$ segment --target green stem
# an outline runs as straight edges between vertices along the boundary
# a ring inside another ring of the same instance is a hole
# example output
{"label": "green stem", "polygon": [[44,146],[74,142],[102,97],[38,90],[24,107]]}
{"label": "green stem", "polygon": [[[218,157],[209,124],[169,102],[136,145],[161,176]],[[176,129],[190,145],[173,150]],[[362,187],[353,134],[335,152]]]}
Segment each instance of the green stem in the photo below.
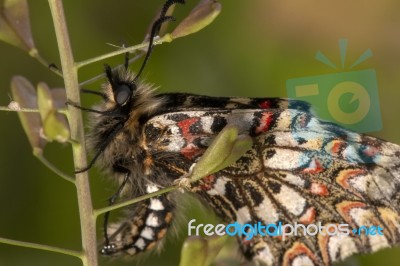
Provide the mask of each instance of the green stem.
{"label": "green stem", "polygon": [[129,200],[119,203],[106,207],[94,210],[94,215],[97,217],[102,214],[121,208],[125,207],[144,200],[169,192],[178,188],[180,186],[176,185],[175,185],[170,187],[159,190],[155,192],[151,193]]}
{"label": "green stem", "polygon": [[[83,87],[87,85],[95,82],[105,77],[105,73],[103,71],[103,73],[96,76],[80,83],[80,87]],[[143,54],[139,54],[129,60],[129,64],[136,61],[137,60],[141,57],[143,56]],[[123,63],[112,68],[114,70],[119,68],[125,65]]]}
{"label": "green stem", "polygon": [[23,247],[41,250],[54,252],[76,257],[82,259],[82,255],[81,252],[71,250],[67,249],[50,246],[41,244],[27,242],[14,240],[1,237],[0,238],[0,243],[2,243],[10,245]]}
{"label": "green stem", "polygon": [[[80,103],[80,93],[77,74],[77,66],[75,65],[71,47],[63,8],[61,0],[48,0],[54,24],[63,72],[67,97],[71,102]],[[97,266],[97,256],[96,225],[91,198],[89,179],[87,171],[76,175],[75,183],[76,185],[79,211],[81,227],[82,246],[83,250],[82,261],[84,266]],[[70,105],[69,104],[67,117],[69,122],[71,133],[71,138],[78,142],[72,145],[75,169],[81,169],[87,166],[83,123],[81,110]]]}
{"label": "green stem", "polygon": [[47,62],[39,53],[37,49],[32,49],[29,51],[29,55],[34,58],[41,64],[51,70],[52,72],[61,77],[63,77],[62,73],[59,69],[52,67],[50,67],[50,63]]}
{"label": "green stem", "polygon": [[142,44],[120,49],[113,52],[108,53],[97,57],[92,58],[79,62],[76,63],[77,68],[80,68],[89,64],[91,64],[108,58],[121,54],[128,52],[131,52],[137,50],[142,49],[148,46],[148,43],[144,43]]}
{"label": "green stem", "polygon": [[[7,106],[0,106],[0,111],[17,112],[35,113],[39,113],[40,111],[38,109],[28,108],[23,108],[19,107],[16,109],[11,108]],[[67,115],[68,111],[65,109],[57,109],[56,111],[59,113],[66,115]]]}
{"label": "green stem", "polygon": [[[132,46],[126,48],[122,48],[118,50],[112,52],[96,57],[92,58],[79,62],[76,63],[76,66],[78,69],[89,64],[91,64],[111,57],[129,52],[131,52],[145,48],[149,45],[147,41],[146,43],[144,43]],[[167,33],[166,35],[159,39],[153,44],[155,45],[160,44],[166,42],[171,42],[172,40],[171,36]]]}
{"label": "green stem", "polygon": [[50,162],[40,153],[34,151],[34,155],[48,168],[54,172],[56,174],[65,180],[75,184],[75,179],[72,177],[66,174],[60,170],[56,167]]}

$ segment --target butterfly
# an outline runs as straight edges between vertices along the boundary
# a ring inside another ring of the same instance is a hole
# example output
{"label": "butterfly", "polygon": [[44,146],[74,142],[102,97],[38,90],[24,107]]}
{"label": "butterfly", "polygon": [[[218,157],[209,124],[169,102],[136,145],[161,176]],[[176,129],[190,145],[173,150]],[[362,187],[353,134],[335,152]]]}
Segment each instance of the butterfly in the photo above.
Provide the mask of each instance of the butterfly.
{"label": "butterfly", "polygon": [[[106,65],[107,82],[101,95],[105,101],[91,109],[76,106],[92,113],[88,144],[95,155],[88,167],[79,171],[86,171],[96,162],[120,184],[119,190],[110,200],[111,205],[120,197],[137,197],[171,186],[183,177],[187,176],[219,133],[228,125],[236,127],[240,133],[252,137],[253,145],[239,160],[224,169],[191,183],[189,191],[210,207],[226,223],[254,224],[260,221],[266,224],[300,224],[307,225],[319,223],[326,228],[336,225],[348,224],[351,231],[348,235],[331,235],[327,230],[311,235],[302,233],[288,237],[256,235],[250,240],[243,236],[236,237],[245,258],[263,265],[329,265],[357,253],[368,253],[400,243],[400,146],[376,138],[346,130],[332,123],[320,120],[312,114],[310,105],[304,102],[279,98],[254,98],[212,97],[192,94],[176,93],[157,94],[151,86],[138,79],[150,55],[154,39],[164,21],[172,19],[165,14],[170,6],[185,1],[167,0],[158,20],[154,23],[145,60],[139,72],[136,76],[127,69],[113,70]],[[131,208],[129,214],[120,223],[108,224],[108,213],[105,219],[105,244],[101,251],[103,255],[137,254],[154,248],[165,236],[174,219],[177,203],[171,193],[147,199]],[[352,233],[362,226],[379,226],[384,234],[370,235]]]}

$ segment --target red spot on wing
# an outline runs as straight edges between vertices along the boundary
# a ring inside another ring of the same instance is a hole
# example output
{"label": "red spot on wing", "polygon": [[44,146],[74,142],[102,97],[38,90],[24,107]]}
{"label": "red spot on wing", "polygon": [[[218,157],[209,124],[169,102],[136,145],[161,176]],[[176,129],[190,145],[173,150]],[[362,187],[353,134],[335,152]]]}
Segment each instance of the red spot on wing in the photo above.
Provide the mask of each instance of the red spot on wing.
{"label": "red spot on wing", "polygon": [[199,117],[195,117],[193,118],[189,118],[181,121],[177,123],[178,126],[181,130],[183,137],[187,139],[193,137],[190,131],[190,127],[195,123],[201,119]]}
{"label": "red spot on wing", "polygon": [[316,174],[321,172],[324,171],[324,168],[320,162],[316,159],[312,159],[310,163],[309,164],[308,168],[303,169],[304,174],[305,173],[312,174]]}
{"label": "red spot on wing", "polygon": [[210,175],[205,177],[200,180],[201,183],[200,188],[205,191],[212,189],[215,183],[215,177],[214,175]]}
{"label": "red spot on wing", "polygon": [[361,169],[347,169],[340,171],[337,177],[336,178],[337,183],[346,189],[350,189],[351,188],[350,184],[350,180],[355,177],[366,174],[365,173],[365,171]]}
{"label": "red spot on wing", "polygon": [[309,207],[304,214],[300,217],[299,222],[303,224],[310,224],[314,222],[315,220],[316,215],[316,211],[314,207]]}
{"label": "red spot on wing", "polygon": [[[329,252],[329,241],[331,237],[326,229],[329,224],[324,224],[324,228],[322,231],[323,234],[318,234],[318,244],[320,248],[322,258],[325,265],[329,265],[332,263],[331,258]],[[328,231],[332,234],[333,234],[335,230],[334,228],[330,227],[331,230]],[[336,226],[337,229],[338,225],[339,224],[332,224]]]}
{"label": "red spot on wing", "polygon": [[372,146],[368,146],[367,148],[363,150],[363,152],[366,156],[371,157],[373,157],[380,152],[378,148]]}
{"label": "red spot on wing", "polygon": [[263,112],[260,121],[260,125],[255,129],[255,133],[260,133],[269,131],[274,118],[273,116],[273,112]]}
{"label": "red spot on wing", "polygon": [[331,153],[334,155],[338,155],[340,152],[342,148],[345,144],[343,141],[339,140],[334,140],[333,142],[332,140],[331,147]]}
{"label": "red spot on wing", "polygon": [[268,100],[266,100],[264,101],[260,103],[259,102],[259,107],[263,109],[267,109],[271,108],[271,102]]}
{"label": "red spot on wing", "polygon": [[358,225],[354,222],[353,218],[350,213],[351,210],[357,208],[364,208],[368,206],[366,204],[362,202],[343,201],[336,205],[336,208],[339,213],[349,225],[355,227]]}
{"label": "red spot on wing", "polygon": [[320,234],[318,236],[318,243],[320,247],[322,258],[325,264],[328,265],[330,264],[330,256],[328,250],[329,252],[329,240],[330,236],[327,234],[324,235]]}
{"label": "red spot on wing", "polygon": [[292,247],[285,252],[282,265],[288,266],[293,264],[292,263],[296,258],[297,257],[304,256],[308,257],[312,261],[313,261],[315,265],[317,265],[317,261],[315,256],[313,252],[305,245],[304,244],[299,242],[295,242]]}
{"label": "red spot on wing", "polygon": [[311,193],[321,196],[327,196],[329,195],[329,191],[325,184],[318,183],[312,183],[311,186],[310,191],[311,189]]}
{"label": "red spot on wing", "polygon": [[191,143],[188,144],[188,145],[181,149],[181,154],[187,158],[191,160],[196,157],[204,153],[204,149],[200,148],[195,145]]}
{"label": "red spot on wing", "polygon": [[193,143],[194,139],[198,136],[193,135],[190,128],[190,127],[201,119],[198,117],[193,118],[189,118],[176,123],[181,130],[182,134],[182,136],[186,142],[186,146],[181,149],[181,154],[187,158],[191,160],[195,157],[202,154],[204,150],[200,148]]}

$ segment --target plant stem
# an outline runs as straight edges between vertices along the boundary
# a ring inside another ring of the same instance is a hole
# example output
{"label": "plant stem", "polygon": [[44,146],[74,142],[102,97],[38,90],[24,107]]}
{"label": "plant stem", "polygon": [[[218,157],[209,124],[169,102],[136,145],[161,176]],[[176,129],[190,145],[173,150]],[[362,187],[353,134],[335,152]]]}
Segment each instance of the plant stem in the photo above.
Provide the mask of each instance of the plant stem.
{"label": "plant stem", "polygon": [[50,67],[50,63],[49,63],[39,54],[38,50],[34,49],[33,48],[30,52],[29,50],[29,55],[36,59],[38,62],[49,69],[57,75],[61,77],[63,77],[62,72],[59,70],[53,67]]}
{"label": "plant stem", "polygon": [[76,257],[81,258],[82,258],[82,256],[81,252],[76,251],[62,248],[55,247],[47,245],[40,244],[27,242],[14,240],[1,237],[0,238],[0,243],[23,247],[36,249],[54,252]]}
{"label": "plant stem", "polygon": [[[75,64],[71,47],[63,8],[61,0],[48,0],[54,24],[57,40],[67,97],[71,102],[80,103],[80,92],[78,84],[77,69]],[[83,172],[76,175],[75,185],[76,184],[81,228],[82,246],[83,250],[82,261],[84,266],[97,266],[97,249],[95,221],[95,217],[93,214],[93,207],[91,199],[89,179],[87,172]],[[70,105],[68,107],[68,117],[71,133],[71,138],[78,142],[72,145],[75,169],[83,169],[87,164],[85,146],[81,143],[85,143],[82,117],[81,110]]]}
{"label": "plant stem", "polygon": [[118,50],[96,57],[92,58],[79,62],[77,62],[77,67],[80,68],[86,65],[94,63],[111,57],[128,52],[130,52],[136,50],[142,49],[148,46],[148,43],[145,43],[141,44],[125,48],[122,48]]}
{"label": "plant stem", "polygon": [[[0,106],[0,111],[17,112],[34,113],[40,113],[39,109],[25,108],[19,107],[18,109],[14,109],[7,106]],[[56,109],[57,112],[62,114],[67,115],[67,110],[65,109]]]}
{"label": "plant stem", "polygon": [[111,211],[128,206],[141,201],[169,192],[179,188],[179,186],[178,185],[174,185],[157,191],[152,193],[146,194],[142,196],[131,199],[120,203],[114,204],[110,206],[94,210],[94,214],[96,217],[107,212]]}
{"label": "plant stem", "polygon": [[34,155],[48,168],[56,174],[65,180],[75,184],[75,179],[72,177],[66,174],[60,170],[50,162],[40,153],[34,152]]}
{"label": "plant stem", "polygon": [[[79,86],[82,87],[88,85],[97,81],[104,78],[106,76],[104,72],[103,73],[96,76],[80,83]],[[143,56],[143,54],[139,54],[134,57],[130,59],[128,64],[132,64],[131,63],[136,61],[137,60],[141,57]],[[120,64],[112,68],[113,70],[124,66],[124,64]]]}
{"label": "plant stem", "polygon": [[[80,68],[89,64],[91,64],[111,57],[129,52],[132,52],[140,49],[147,48],[149,44],[147,41],[146,43],[144,43],[128,47],[119,49],[115,51],[96,57],[92,58],[79,62],[76,63],[77,68]],[[172,40],[169,34],[167,34],[161,38],[156,40],[157,41],[153,44],[156,45],[166,42],[171,42]]]}

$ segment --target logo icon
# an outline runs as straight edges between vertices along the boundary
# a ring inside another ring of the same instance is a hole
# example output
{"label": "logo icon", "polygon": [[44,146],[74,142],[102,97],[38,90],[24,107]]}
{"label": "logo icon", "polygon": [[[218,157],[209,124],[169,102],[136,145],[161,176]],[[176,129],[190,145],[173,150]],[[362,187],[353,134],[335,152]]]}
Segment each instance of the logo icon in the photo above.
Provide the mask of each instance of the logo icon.
{"label": "logo icon", "polygon": [[[381,130],[382,124],[379,102],[378,87],[375,69],[366,69],[346,72],[342,72],[315,76],[291,79],[287,80],[286,84],[288,97],[309,102],[318,116],[322,119],[333,122],[351,130],[359,132],[368,132]],[[341,58],[341,69],[345,68],[345,62],[347,46],[347,40],[341,39],[339,43]],[[360,64],[368,58],[372,56],[372,51],[368,48],[350,67],[350,69]],[[318,51],[315,57],[316,59],[337,70],[337,66],[330,61],[325,55]]]}

